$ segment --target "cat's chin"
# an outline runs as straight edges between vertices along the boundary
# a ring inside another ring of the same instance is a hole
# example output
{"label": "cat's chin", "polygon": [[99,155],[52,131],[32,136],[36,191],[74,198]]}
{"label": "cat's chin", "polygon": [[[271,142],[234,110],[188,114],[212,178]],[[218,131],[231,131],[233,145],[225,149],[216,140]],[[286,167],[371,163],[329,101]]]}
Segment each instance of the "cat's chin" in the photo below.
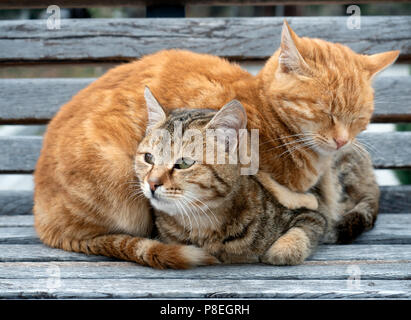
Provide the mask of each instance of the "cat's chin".
{"label": "cat's chin", "polygon": [[328,157],[334,155],[338,150],[334,148],[330,147],[316,146],[312,148],[319,156]]}
{"label": "cat's chin", "polygon": [[162,199],[151,198],[150,201],[151,204],[156,210],[161,211],[170,215],[174,215],[181,214],[181,208],[178,207],[173,201],[169,201]]}

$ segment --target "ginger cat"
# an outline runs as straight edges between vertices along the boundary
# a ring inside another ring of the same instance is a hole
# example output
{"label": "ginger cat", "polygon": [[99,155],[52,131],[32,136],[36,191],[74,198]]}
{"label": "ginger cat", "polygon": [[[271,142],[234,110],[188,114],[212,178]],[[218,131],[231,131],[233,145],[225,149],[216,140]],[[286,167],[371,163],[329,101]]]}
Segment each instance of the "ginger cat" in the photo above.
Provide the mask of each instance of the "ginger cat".
{"label": "ginger cat", "polygon": [[[168,245],[149,239],[153,225],[150,206],[147,200],[141,197],[133,166],[136,150],[145,133],[147,118],[143,93],[145,85],[149,87],[162,105],[170,109],[181,108],[219,108],[233,99],[237,99],[244,105],[248,118],[248,129],[258,128],[260,135],[260,179],[269,190],[274,180],[293,191],[305,192],[315,185],[323,189],[329,186],[327,208],[337,207],[336,177],[331,171],[335,157],[340,156],[356,143],[354,138],[369,122],[373,109],[373,92],[371,81],[375,74],[395,61],[399,53],[395,51],[368,56],[357,54],[345,46],[316,39],[300,38],[285,24],[283,29],[281,47],[268,61],[256,78],[238,66],[218,57],[177,50],[162,51],[145,57],[138,61],[114,68],[79,93],[59,111],[49,124],[35,172],[34,212],[36,229],[42,241],[49,246],[71,251],[112,256],[159,268],[171,267],[182,268],[215,262],[214,258],[199,249],[177,245]],[[345,211],[336,240],[349,241],[374,223],[378,209],[378,187],[362,204],[353,197],[353,207]],[[340,209],[329,209],[335,220],[339,219]]]}

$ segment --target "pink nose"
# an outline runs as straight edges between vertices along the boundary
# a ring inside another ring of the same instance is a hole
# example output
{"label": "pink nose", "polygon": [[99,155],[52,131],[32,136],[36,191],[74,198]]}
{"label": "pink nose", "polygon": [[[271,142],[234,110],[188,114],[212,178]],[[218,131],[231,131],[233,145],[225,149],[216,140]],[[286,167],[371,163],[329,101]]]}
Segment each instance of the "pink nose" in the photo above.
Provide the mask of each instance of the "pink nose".
{"label": "pink nose", "polygon": [[348,141],[345,139],[338,138],[334,138],[335,144],[336,142],[337,150],[344,146],[346,144],[347,144]]}
{"label": "pink nose", "polygon": [[157,178],[152,177],[154,178],[149,178],[148,181],[147,181],[150,187],[150,191],[151,189],[152,193],[154,193],[158,187],[162,185],[161,179]]}

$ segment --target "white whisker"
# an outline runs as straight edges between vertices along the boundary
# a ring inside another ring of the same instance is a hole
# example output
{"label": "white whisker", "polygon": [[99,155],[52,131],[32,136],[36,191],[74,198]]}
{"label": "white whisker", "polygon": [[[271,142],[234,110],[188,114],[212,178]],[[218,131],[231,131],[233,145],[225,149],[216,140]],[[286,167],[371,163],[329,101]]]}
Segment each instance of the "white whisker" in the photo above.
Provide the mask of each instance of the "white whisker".
{"label": "white whisker", "polygon": [[181,201],[177,199],[176,202],[176,203],[180,204],[177,206],[182,210],[182,214],[187,216],[189,220],[190,226],[189,233],[190,235],[193,229],[192,224],[192,222],[190,216],[187,214],[183,208],[183,204],[179,202]]}
{"label": "white whisker", "polygon": [[[213,220],[214,218],[216,224],[215,225],[216,227],[219,223],[219,221],[214,213],[209,207],[209,206],[199,199],[200,198],[195,197],[195,195],[188,191],[186,191],[186,196],[191,198],[192,200],[200,202],[213,217]],[[202,207],[197,204],[195,205],[201,210],[208,216],[208,215],[204,210]],[[193,204],[195,204],[194,202]]]}

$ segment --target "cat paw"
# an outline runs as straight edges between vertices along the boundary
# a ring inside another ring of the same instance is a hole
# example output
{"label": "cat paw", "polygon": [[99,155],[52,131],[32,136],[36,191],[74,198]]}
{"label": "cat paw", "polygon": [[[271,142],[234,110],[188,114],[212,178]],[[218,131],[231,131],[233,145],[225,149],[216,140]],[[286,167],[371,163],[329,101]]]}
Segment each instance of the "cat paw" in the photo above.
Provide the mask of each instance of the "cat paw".
{"label": "cat paw", "polygon": [[307,236],[302,234],[305,231],[299,230],[295,230],[287,233],[278,239],[261,258],[261,262],[268,264],[277,265],[295,265],[302,264],[307,257],[309,256],[310,252]]}
{"label": "cat paw", "polygon": [[317,210],[318,208],[318,201],[316,197],[312,194],[310,193],[306,193],[308,194],[304,194],[305,198],[303,207],[304,207],[311,210]]}
{"label": "cat paw", "polygon": [[318,208],[318,203],[317,199],[313,194],[309,193],[305,194],[299,194],[294,197],[287,199],[285,198],[280,201],[284,206],[292,210],[298,209],[301,208],[306,208],[310,210],[317,210]]}

